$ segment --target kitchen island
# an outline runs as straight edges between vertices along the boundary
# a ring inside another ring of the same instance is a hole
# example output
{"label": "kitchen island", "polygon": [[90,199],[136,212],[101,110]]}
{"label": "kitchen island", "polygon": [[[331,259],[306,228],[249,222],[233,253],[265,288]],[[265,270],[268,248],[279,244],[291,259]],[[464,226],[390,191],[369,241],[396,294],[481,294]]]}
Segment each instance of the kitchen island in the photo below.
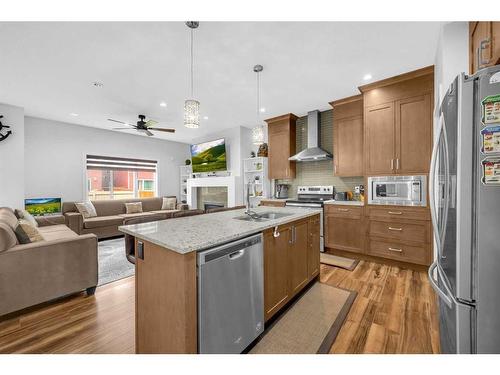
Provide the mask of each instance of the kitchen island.
{"label": "kitchen island", "polygon": [[260,214],[267,213],[270,218],[259,220],[247,220],[243,210],[228,211],[119,227],[121,231],[135,237],[136,249],[136,353],[198,353],[198,315],[197,256],[198,252],[260,233],[263,241],[264,308],[263,315],[266,322],[279,311],[310,282],[319,275],[319,210],[287,207],[260,207],[253,210]]}

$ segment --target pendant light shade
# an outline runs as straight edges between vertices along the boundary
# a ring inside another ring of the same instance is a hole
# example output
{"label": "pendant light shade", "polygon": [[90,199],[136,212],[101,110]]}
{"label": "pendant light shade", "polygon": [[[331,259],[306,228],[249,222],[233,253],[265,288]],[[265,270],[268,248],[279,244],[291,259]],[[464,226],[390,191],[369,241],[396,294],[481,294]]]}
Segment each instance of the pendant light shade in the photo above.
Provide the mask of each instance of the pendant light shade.
{"label": "pendant light shade", "polygon": [[253,144],[258,145],[264,143],[264,127],[262,126],[257,126],[252,129],[252,138]]}
{"label": "pendant light shade", "polygon": [[199,128],[200,122],[200,116],[199,111],[200,103],[196,100],[190,99],[185,101],[184,110],[184,126],[188,128]]}
{"label": "pendant light shade", "polygon": [[[260,123],[260,112],[261,114],[260,107],[260,74],[263,70],[263,65],[255,65],[253,70],[257,75],[257,118]],[[257,145],[261,145],[264,141],[264,129],[263,125],[258,125],[252,129],[252,138],[253,144]]]}
{"label": "pendant light shade", "polygon": [[194,21],[189,21],[185,23],[190,29],[191,36],[190,45],[190,79],[191,99],[185,100],[184,109],[184,126],[188,128],[199,128],[200,124],[200,102],[194,99],[193,80],[194,72],[193,65],[193,35],[194,29],[198,28],[200,22]]}

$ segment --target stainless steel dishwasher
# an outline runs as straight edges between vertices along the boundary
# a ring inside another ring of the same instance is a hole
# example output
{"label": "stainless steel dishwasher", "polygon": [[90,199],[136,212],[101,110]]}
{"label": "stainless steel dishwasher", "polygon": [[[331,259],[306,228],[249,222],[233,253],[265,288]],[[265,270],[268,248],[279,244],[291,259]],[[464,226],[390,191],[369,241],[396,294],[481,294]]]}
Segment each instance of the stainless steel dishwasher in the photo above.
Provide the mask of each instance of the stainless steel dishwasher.
{"label": "stainless steel dishwasher", "polygon": [[256,338],[262,333],[264,328],[263,255],[263,244],[262,233],[248,237],[198,253],[197,257],[198,269],[198,353],[240,353]]}

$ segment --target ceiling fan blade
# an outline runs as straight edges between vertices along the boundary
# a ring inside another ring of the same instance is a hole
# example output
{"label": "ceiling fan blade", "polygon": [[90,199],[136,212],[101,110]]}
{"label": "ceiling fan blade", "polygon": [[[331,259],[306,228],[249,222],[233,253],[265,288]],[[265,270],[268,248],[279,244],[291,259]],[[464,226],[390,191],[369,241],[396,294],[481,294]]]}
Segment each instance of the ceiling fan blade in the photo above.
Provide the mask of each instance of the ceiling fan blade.
{"label": "ceiling fan blade", "polygon": [[130,124],[117,120],[112,119],[108,119],[106,120],[110,121],[123,124],[129,125]]}
{"label": "ceiling fan blade", "polygon": [[149,120],[145,123],[146,128],[147,127],[150,127],[155,125],[158,124],[158,121],[156,121],[151,119]]}
{"label": "ceiling fan blade", "polygon": [[134,128],[112,128],[112,130],[134,130]]}
{"label": "ceiling fan blade", "polygon": [[149,136],[154,136],[154,134],[148,130],[146,129],[137,129],[137,130],[146,134]]}
{"label": "ceiling fan blade", "polygon": [[160,131],[164,132],[175,133],[176,130],[171,128],[153,128],[150,130],[156,131]]}

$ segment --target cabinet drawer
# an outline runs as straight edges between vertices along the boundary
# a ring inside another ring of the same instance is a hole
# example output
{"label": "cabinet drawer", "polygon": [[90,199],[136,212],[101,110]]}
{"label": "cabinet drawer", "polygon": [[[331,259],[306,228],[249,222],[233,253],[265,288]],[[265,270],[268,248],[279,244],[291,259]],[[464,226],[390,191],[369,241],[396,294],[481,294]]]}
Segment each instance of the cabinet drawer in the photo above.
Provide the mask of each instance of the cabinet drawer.
{"label": "cabinet drawer", "polygon": [[369,255],[378,256],[406,262],[421,264],[425,265],[429,264],[429,253],[430,249],[429,245],[414,246],[395,242],[375,240],[370,238],[368,242],[368,246],[367,251]]}
{"label": "cabinet drawer", "polygon": [[407,207],[396,206],[394,207],[370,207],[366,209],[368,210],[367,214],[370,219],[385,220],[407,220],[430,220],[430,213],[428,209],[407,208]]}
{"label": "cabinet drawer", "polygon": [[412,224],[397,222],[387,222],[375,221],[371,220],[369,224],[369,236],[376,236],[393,239],[404,241],[410,241],[423,243],[427,242],[427,224]]}
{"label": "cabinet drawer", "polygon": [[331,216],[338,217],[342,217],[356,219],[360,219],[363,215],[363,211],[364,207],[350,206],[347,205],[345,206],[327,204],[324,206],[326,214]]}

